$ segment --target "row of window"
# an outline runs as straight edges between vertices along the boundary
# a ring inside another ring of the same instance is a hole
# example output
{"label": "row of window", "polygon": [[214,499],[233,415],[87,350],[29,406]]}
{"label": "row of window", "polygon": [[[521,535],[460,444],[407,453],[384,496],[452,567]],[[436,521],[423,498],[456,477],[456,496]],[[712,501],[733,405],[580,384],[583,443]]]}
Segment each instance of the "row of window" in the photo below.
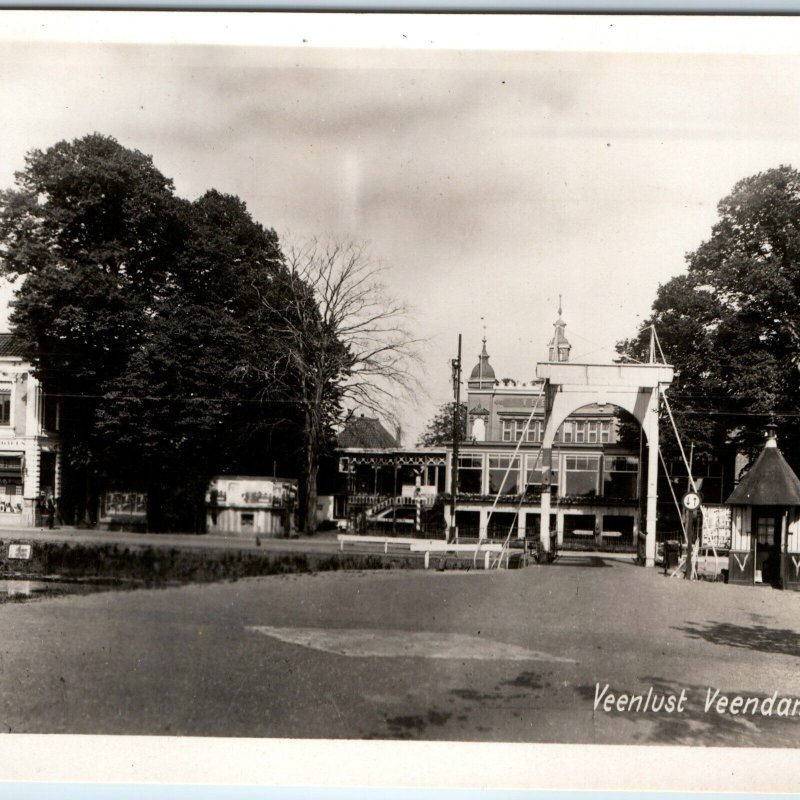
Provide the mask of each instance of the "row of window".
{"label": "row of window", "polygon": [[[560,426],[555,435],[554,441],[568,443],[611,443],[612,431],[611,421],[595,420],[567,420]],[[525,419],[503,419],[502,424],[502,441],[519,441],[524,438],[527,442],[542,442],[544,429],[544,421],[540,419],[531,420],[529,424]]]}
{"label": "row of window", "polygon": [[[57,401],[53,397],[45,396],[43,399],[43,418],[42,422],[45,430],[53,431],[58,430],[59,426],[58,414],[59,414]],[[0,388],[0,426],[7,426],[11,424],[11,388]]]}
{"label": "row of window", "polygon": [[[638,475],[638,458],[634,456],[565,455],[560,458],[561,471],[555,464],[552,474],[552,490],[568,495],[597,496],[631,499],[637,497]],[[539,454],[528,454],[524,456],[524,475],[521,474],[522,455],[466,453],[459,456],[458,480],[460,493],[473,494],[519,494],[526,488],[537,487],[541,484],[542,470]]]}

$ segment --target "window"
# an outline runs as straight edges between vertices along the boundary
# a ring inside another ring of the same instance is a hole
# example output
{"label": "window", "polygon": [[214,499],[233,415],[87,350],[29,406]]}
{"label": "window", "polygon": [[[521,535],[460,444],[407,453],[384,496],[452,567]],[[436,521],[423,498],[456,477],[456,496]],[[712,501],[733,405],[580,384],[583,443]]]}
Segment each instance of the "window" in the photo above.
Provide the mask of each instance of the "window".
{"label": "window", "polygon": [[55,397],[45,394],[43,398],[43,426],[46,431],[57,431],[59,428],[59,402]]}
{"label": "window", "polygon": [[0,425],[9,425],[11,420],[11,389],[0,389]]}
{"label": "window", "polygon": [[581,421],[579,422],[575,422],[574,425],[575,436],[574,441],[578,443],[584,443],[586,440],[586,422]]}
{"label": "window", "polygon": [[480,454],[474,454],[467,453],[459,455],[458,464],[458,482],[459,492],[470,494],[482,494],[482,482],[483,456]]}
{"label": "window", "polygon": [[531,442],[541,442],[543,437],[543,421],[540,419],[535,419],[530,422],[526,438],[526,441]]}
{"label": "window", "polygon": [[574,423],[570,422],[564,422],[559,428],[555,438],[557,442],[560,438],[564,443],[569,443],[573,441],[574,429]]}
{"label": "window", "polygon": [[254,513],[250,512],[241,512],[241,528],[254,528]]}
{"label": "window", "polygon": [[610,421],[604,421],[600,423],[600,427],[601,443],[610,443],[611,439],[611,425]]}
{"label": "window", "polygon": [[565,491],[567,495],[588,496],[595,496],[598,492],[599,464],[600,456],[566,456],[565,461],[565,474],[566,484]]}
{"label": "window", "polygon": [[489,455],[489,494],[515,494],[519,493],[519,458],[505,455]]}
{"label": "window", "polygon": [[638,495],[638,479],[639,459],[635,456],[607,456],[604,460],[604,484],[603,493],[605,497],[621,499],[635,499]]}
{"label": "window", "polygon": [[541,484],[542,478],[542,462],[541,457],[537,454],[530,454],[526,456],[526,486],[538,488]]}
{"label": "window", "polygon": [[502,421],[502,441],[520,441],[525,435],[526,441],[541,441],[542,436],[541,429],[541,421],[531,421],[526,435],[525,430],[527,419],[507,419]]}
{"label": "window", "polygon": [[588,431],[588,443],[598,443],[598,421],[591,421],[587,423]]}

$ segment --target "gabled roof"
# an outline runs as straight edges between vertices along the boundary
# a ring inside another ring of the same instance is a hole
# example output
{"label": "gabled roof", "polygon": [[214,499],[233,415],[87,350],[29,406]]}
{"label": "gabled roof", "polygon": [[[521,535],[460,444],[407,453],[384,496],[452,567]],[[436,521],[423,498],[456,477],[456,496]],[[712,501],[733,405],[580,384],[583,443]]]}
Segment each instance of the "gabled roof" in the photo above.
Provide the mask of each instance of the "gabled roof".
{"label": "gabled roof", "polygon": [[362,416],[350,418],[338,437],[338,447],[343,448],[362,448],[366,449],[385,448],[392,448],[398,445],[395,437],[391,435],[377,418],[373,418]]}
{"label": "gabled roof", "polygon": [[756,461],[725,502],[730,505],[785,506],[800,506],[800,481],[781,453],[774,438],[770,438]]}
{"label": "gabled roof", "polygon": [[21,343],[19,341],[12,333],[0,333],[0,357],[12,357],[25,358]]}

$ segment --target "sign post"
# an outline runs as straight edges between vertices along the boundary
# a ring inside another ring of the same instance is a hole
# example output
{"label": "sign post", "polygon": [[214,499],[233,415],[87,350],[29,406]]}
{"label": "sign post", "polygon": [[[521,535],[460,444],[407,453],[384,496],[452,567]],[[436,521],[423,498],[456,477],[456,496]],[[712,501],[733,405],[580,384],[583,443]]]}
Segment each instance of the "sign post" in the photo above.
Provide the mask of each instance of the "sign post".
{"label": "sign post", "polygon": [[696,491],[688,491],[682,498],[683,505],[686,510],[687,552],[685,579],[690,580],[694,580],[694,572],[695,568],[693,558],[693,551],[696,534],[696,524],[697,512],[701,504],[701,497]]}

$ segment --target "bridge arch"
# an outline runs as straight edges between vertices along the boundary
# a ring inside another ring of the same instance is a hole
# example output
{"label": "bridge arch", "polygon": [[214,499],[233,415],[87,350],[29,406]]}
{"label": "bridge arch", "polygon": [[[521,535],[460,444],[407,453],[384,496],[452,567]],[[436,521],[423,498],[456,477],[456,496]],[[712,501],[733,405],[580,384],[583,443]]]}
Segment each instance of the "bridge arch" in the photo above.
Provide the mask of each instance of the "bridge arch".
{"label": "bridge arch", "polygon": [[662,364],[593,364],[541,362],[536,367],[537,377],[544,381],[545,419],[541,455],[542,483],[543,487],[540,509],[540,543],[545,552],[550,549],[549,521],[551,504],[550,480],[552,465],[552,450],[556,432],[567,418],[584,406],[610,404],[628,411],[640,424],[648,443],[648,471],[645,555],[645,564],[653,567],[655,562],[658,455],[658,410],[661,391],[672,382],[674,371],[671,366]]}

